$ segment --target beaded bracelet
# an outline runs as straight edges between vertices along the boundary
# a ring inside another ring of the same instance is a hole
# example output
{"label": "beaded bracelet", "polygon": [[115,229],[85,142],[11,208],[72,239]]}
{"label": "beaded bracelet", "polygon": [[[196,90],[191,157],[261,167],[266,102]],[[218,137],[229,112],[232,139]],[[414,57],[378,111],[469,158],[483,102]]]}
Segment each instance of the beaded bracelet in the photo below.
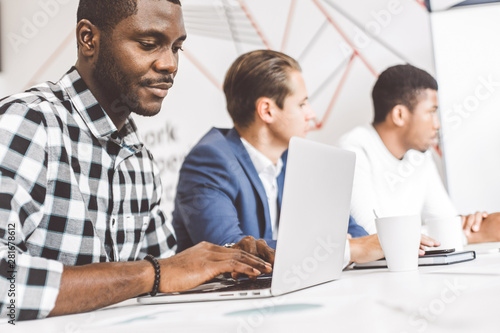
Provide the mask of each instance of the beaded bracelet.
{"label": "beaded bracelet", "polygon": [[153,288],[150,294],[150,296],[155,296],[158,292],[160,280],[160,266],[156,258],[150,254],[148,254],[144,259],[148,261],[153,265],[155,272],[155,279]]}

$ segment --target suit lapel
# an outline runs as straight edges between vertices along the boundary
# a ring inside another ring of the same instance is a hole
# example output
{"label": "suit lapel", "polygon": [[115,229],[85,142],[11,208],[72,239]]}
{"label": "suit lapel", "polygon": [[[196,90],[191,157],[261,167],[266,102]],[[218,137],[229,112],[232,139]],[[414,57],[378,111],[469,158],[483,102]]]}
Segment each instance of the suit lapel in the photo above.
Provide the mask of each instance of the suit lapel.
{"label": "suit lapel", "polygon": [[261,181],[248,153],[240,139],[238,132],[233,128],[227,133],[226,138],[234,154],[247,175],[250,181],[258,194],[260,202],[264,208],[265,218],[265,225],[261,225],[261,230],[265,230],[264,234],[272,235],[272,230],[271,226],[269,209],[268,205],[267,196],[264,188]]}
{"label": "suit lapel", "polygon": [[282,158],[283,163],[283,167],[280,174],[277,178],[278,190],[278,215],[277,220],[279,226],[281,210],[283,194],[284,184],[285,175],[287,162],[287,157],[288,151],[289,150],[285,151],[281,158]]}

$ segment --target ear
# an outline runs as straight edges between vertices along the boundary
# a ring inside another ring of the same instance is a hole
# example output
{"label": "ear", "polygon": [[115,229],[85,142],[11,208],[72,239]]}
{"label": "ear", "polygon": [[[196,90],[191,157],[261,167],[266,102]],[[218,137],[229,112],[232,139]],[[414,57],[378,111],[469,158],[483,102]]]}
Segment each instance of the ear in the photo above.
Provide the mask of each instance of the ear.
{"label": "ear", "polygon": [[407,123],[409,115],[409,111],[410,112],[406,106],[398,104],[392,109],[388,115],[389,118],[390,116],[391,121],[394,125],[398,127],[402,127]]}
{"label": "ear", "polygon": [[272,123],[274,119],[274,108],[275,104],[273,100],[267,97],[260,97],[256,102],[256,116],[261,119],[264,123]]}
{"label": "ear", "polygon": [[78,48],[78,52],[83,56],[87,58],[91,58],[95,56],[98,52],[99,45],[100,39],[101,34],[99,29],[88,20],[84,19],[77,23],[76,34]]}

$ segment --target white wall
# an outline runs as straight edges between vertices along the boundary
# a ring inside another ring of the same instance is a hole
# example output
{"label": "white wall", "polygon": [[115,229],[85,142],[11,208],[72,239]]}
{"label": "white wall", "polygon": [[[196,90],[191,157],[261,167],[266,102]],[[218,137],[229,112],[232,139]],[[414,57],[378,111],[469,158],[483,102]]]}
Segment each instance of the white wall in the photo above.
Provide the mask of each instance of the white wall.
{"label": "white wall", "polygon": [[[239,4],[243,3],[271,47],[281,51],[291,6],[295,4],[287,41],[283,51],[300,60],[311,100],[319,119],[323,119],[353,50],[327,18],[331,19],[343,32],[377,74],[391,65],[408,61],[434,74],[428,12],[416,1],[412,0],[250,0],[183,0],[183,6],[187,30],[189,35],[174,86],[165,101],[162,112],[153,119],[138,119],[143,138],[152,150],[161,167],[166,196],[165,207],[167,212],[171,211],[171,201],[175,192],[176,175],[183,157],[192,145],[212,126],[230,126],[231,122],[225,111],[225,100],[220,88],[227,68],[238,55],[249,50],[266,47]],[[75,62],[75,41],[73,36],[76,17],[77,0],[1,0],[2,14],[3,71],[0,75],[0,95],[4,96],[28,87],[35,81],[56,80]],[[375,76],[358,57],[354,61],[330,114],[320,130],[310,133],[310,139],[334,144],[341,135],[357,125],[370,122],[372,116],[370,95]],[[12,42],[13,37],[23,38],[21,44]],[[228,22],[228,16],[235,22],[233,26]],[[233,36],[244,41],[235,43]],[[336,67],[340,72],[332,76]]]}
{"label": "white wall", "polygon": [[460,213],[465,214],[480,210],[491,212],[500,211],[500,53],[500,43],[498,39],[500,7],[500,3],[486,5],[462,7],[442,12],[432,13],[432,19],[438,78],[440,85],[440,94],[444,154],[446,163],[447,178],[450,195]]}
{"label": "white wall", "polygon": [[[76,15],[77,1],[65,0],[42,0],[38,1],[28,0],[1,0],[2,10],[1,14],[2,34],[3,70],[0,74],[0,95],[11,94],[32,85],[32,78],[37,82],[48,80],[57,80],[75,61],[76,54],[74,37],[72,33],[76,22]],[[55,51],[70,34],[72,39],[69,43],[65,43],[61,51],[54,55]],[[48,67],[46,63],[52,56],[54,60]]]}

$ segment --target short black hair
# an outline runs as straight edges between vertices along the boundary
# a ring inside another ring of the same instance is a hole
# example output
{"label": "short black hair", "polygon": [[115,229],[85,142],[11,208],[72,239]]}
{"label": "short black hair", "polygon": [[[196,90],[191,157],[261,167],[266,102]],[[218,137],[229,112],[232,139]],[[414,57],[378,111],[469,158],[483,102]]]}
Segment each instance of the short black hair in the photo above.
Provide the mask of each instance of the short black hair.
{"label": "short black hair", "polygon": [[408,64],[403,65],[398,65],[390,67],[381,73],[372,90],[372,95],[374,110],[374,119],[373,124],[384,122],[389,112],[397,105],[405,105],[411,112],[419,101],[419,95],[426,89],[438,90],[438,85],[436,81],[430,74],[423,70]]}
{"label": "short black hair", "polygon": [[[133,15],[137,14],[137,0],[80,0],[77,12],[77,22],[80,22],[82,19],[86,19],[96,26],[100,29],[107,32],[112,31],[115,26],[123,20]],[[176,4],[181,5],[180,0],[165,0]]]}
{"label": "short black hair", "polygon": [[228,70],[224,81],[223,88],[226,97],[227,107],[229,113],[235,125],[241,128],[245,128],[252,124],[255,118],[256,101],[261,97],[267,97],[273,99],[277,106],[282,110],[285,98],[292,93],[290,86],[290,73],[293,71],[302,71],[296,60],[287,55],[280,52],[269,50],[256,50],[244,54],[238,57]]}

